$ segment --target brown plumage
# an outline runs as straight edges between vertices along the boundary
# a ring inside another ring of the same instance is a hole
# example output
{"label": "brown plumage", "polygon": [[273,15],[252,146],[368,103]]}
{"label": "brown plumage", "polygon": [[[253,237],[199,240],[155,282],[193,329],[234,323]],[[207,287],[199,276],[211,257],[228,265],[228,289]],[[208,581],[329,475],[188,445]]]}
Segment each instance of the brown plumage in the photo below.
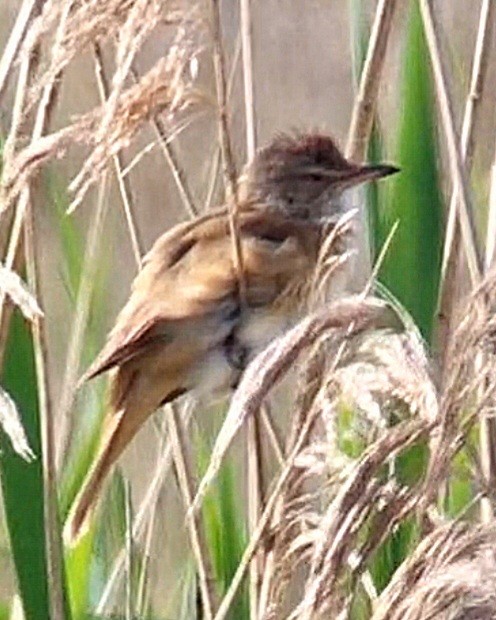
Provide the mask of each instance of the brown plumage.
{"label": "brown plumage", "polygon": [[110,469],[148,417],[160,406],[186,392],[203,393],[224,393],[235,386],[246,364],[275,336],[285,330],[298,315],[317,260],[325,222],[329,216],[339,215],[342,191],[349,186],[394,172],[390,166],[365,167],[347,163],[329,137],[310,134],[295,137],[281,136],[259,152],[242,177],[240,188],[241,201],[238,221],[246,288],[245,306],[240,304],[238,283],[230,236],[227,209],[219,209],[188,223],[180,224],[159,238],[145,259],[143,267],[133,283],[131,296],[121,312],[103,350],[82,379],[89,379],[113,368],[109,406],[99,453],[73,506],[66,527],[66,537],[72,540],[80,534]]}

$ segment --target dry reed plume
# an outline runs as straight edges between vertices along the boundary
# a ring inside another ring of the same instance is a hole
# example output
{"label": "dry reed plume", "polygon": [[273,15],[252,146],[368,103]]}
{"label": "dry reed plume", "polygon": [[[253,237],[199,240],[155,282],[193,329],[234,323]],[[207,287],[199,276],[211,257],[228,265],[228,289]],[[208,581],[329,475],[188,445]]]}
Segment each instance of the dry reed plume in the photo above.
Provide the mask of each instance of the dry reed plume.
{"label": "dry reed plume", "polygon": [[[25,116],[37,100],[42,98],[43,88],[62,79],[61,72],[76,54],[93,49],[95,44],[108,40],[115,42],[116,65],[107,99],[104,104],[85,114],[60,130],[40,136],[24,147],[14,127],[6,139],[3,175],[0,190],[2,211],[8,209],[39,168],[49,160],[63,157],[71,144],[89,146],[90,154],[68,188],[75,194],[72,209],[80,203],[89,187],[99,178],[113,156],[127,146],[137,131],[147,122],[159,116],[170,134],[180,125],[181,116],[200,100],[193,88],[193,77],[190,71],[190,62],[199,51],[198,20],[194,21],[191,7],[185,15],[175,10],[169,15],[166,9],[169,3],[144,0],[135,2],[87,3],[68,8],[72,3],[57,2],[54,7],[46,5],[46,11],[35,21],[27,35],[28,47],[22,52],[28,56],[37,44],[52,45],[48,69],[41,68],[40,78],[34,77],[32,90],[21,94],[21,116]],[[137,84],[128,84],[132,71],[134,59],[151,31],[165,18],[174,18],[175,34],[166,54],[147,72],[140,77]],[[53,19],[59,28],[51,34]]]}
{"label": "dry reed plume", "polygon": [[493,525],[471,525],[459,523],[448,523],[438,527],[422,541],[412,555],[397,572],[389,585],[378,600],[373,620],[421,620],[427,618],[461,620],[494,618],[496,614],[496,598],[494,588],[494,581],[496,577],[495,537],[496,533]]}

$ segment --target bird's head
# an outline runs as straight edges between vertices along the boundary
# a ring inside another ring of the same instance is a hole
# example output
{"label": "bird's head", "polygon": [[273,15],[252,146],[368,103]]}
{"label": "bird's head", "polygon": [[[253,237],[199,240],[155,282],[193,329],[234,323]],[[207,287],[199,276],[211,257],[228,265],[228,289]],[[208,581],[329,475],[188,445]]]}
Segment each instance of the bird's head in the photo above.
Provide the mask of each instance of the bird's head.
{"label": "bird's head", "polygon": [[356,185],[395,173],[399,169],[390,165],[361,165],[350,162],[342,155],[330,136],[315,133],[293,135],[280,134],[269,144],[258,151],[254,158],[246,167],[240,183],[240,195],[242,199],[258,204],[277,207],[287,212],[292,216],[307,219],[314,219],[331,216],[342,211],[341,196],[345,190]]}

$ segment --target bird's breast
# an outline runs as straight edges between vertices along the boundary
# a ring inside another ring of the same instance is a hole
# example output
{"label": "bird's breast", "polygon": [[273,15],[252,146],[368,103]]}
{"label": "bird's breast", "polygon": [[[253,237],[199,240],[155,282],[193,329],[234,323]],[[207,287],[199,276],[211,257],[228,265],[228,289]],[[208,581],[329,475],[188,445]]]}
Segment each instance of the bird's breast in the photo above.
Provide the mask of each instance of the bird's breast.
{"label": "bird's breast", "polygon": [[218,397],[224,395],[237,386],[244,370],[250,362],[276,338],[281,335],[294,324],[297,319],[297,312],[288,312],[286,308],[265,308],[245,309],[240,313],[238,322],[234,324],[229,334],[209,350],[203,358],[199,360],[194,370],[194,379],[195,391],[199,396]]}
{"label": "bird's breast", "polygon": [[247,361],[251,361],[254,357],[264,349],[276,338],[281,335],[290,327],[294,324],[296,317],[294,312],[288,312],[288,308],[274,307],[269,309],[261,308],[246,311],[246,312],[234,334],[234,338],[240,347],[246,350],[246,355]]}
{"label": "bird's breast", "polygon": [[248,364],[276,338],[282,335],[297,321],[305,307],[312,275],[310,269],[295,270],[292,274],[285,273],[283,278],[278,274],[272,274],[271,278],[252,278],[247,281],[246,304],[239,303],[235,312],[216,316],[220,323],[215,330],[208,330],[210,347],[204,356],[200,357],[194,369],[193,382],[199,394],[223,394],[236,386]]}

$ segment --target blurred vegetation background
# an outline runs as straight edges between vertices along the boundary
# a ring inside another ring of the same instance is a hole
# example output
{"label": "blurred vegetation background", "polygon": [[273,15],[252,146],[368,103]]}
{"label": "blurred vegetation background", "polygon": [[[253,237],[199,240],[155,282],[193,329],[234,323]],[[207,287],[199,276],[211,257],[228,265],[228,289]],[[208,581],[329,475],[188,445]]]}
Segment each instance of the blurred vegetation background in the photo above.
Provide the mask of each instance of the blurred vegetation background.
{"label": "blurred vegetation background", "polygon": [[[42,306],[44,318],[33,327],[2,298],[2,385],[15,401],[37,460],[26,464],[3,439],[1,461],[3,508],[0,554],[0,618],[219,618],[221,605],[250,537],[250,471],[246,435],[238,437],[203,504],[199,525],[200,556],[189,548],[194,536],[183,517],[208,462],[227,407],[156,415],[127,450],[92,529],[76,547],[61,551],[60,526],[92,460],[105,402],[105,378],[75,392],[76,381],[98,350],[128,294],[140,258],[163,231],[224,199],[218,138],[217,105],[210,22],[217,7],[220,11],[227,83],[230,134],[238,172],[246,160],[246,41],[240,35],[242,7],[249,6],[256,144],[263,145],[278,131],[317,129],[332,134],[350,155],[349,131],[374,22],[383,10],[392,14],[385,51],[376,70],[379,90],[372,100],[373,125],[364,158],[395,163],[403,170],[393,181],[352,195],[351,204],[362,206],[361,220],[368,223],[347,289],[359,291],[386,244],[378,269],[379,292],[396,303],[409,327],[409,347],[418,347],[399,387],[389,368],[403,363],[410,348],[372,365],[388,386],[377,400],[380,422],[363,405],[358,391],[377,398],[377,380],[369,391],[365,374],[354,375],[355,395],[340,394],[331,433],[324,418],[299,456],[313,459],[298,500],[308,511],[284,530],[274,520],[227,614],[231,619],[336,617],[343,608],[351,618],[402,617],[386,588],[427,537],[457,517],[492,524],[492,504],[489,491],[494,468],[490,427],[482,416],[492,403],[488,384],[492,360],[480,356],[480,340],[471,341],[454,311],[456,304],[472,293],[492,264],[492,216],[496,195],[491,183],[496,131],[496,50],[493,45],[494,1],[253,0],[249,2],[92,2],[5,0],[0,7],[0,134],[4,156],[1,262],[20,273]],[[105,173],[98,170],[75,213],[66,214],[75,196],[68,187],[96,146],[90,139],[74,137],[75,147],[52,152],[23,177],[22,158],[46,89],[54,88],[41,134],[54,134],[102,103],[102,89],[113,97],[126,52],[134,65],[123,81],[123,93],[171,52],[173,44],[185,47],[185,92],[192,82],[196,102],[178,113],[166,105],[140,117],[137,129],[105,149]],[[372,472],[384,495],[370,495],[369,511],[349,537],[339,563],[339,582],[331,592],[320,592],[326,569],[317,569],[332,505],[336,513],[348,479],[360,474],[363,457],[383,439],[382,459]],[[263,496],[255,510],[259,517],[292,446],[291,435],[299,409],[283,385],[273,407],[273,426],[262,426]],[[455,193],[466,205],[473,226],[472,249],[464,231],[456,227],[450,264],[444,241]],[[386,429],[418,419],[429,420],[412,447],[407,436],[399,448],[388,448]],[[40,37],[29,55],[29,35],[8,64],[8,51],[24,12],[30,15],[31,35]],[[12,253],[16,216],[28,185],[30,206],[17,252]],[[62,39],[67,62],[57,57],[58,27],[72,27],[71,14],[81,19],[79,37]],[[471,538],[463,530],[457,540],[463,551],[493,542],[487,531]],[[125,47],[133,6],[137,16],[152,15],[150,31],[135,23],[135,42]],[[431,9],[443,75],[433,73],[432,33],[425,26]],[[460,144],[458,164],[467,154],[461,187],[449,132],[450,121]],[[458,376],[446,351],[460,352],[465,337],[468,355],[457,365],[469,374]],[[381,529],[379,503],[389,501],[392,493],[391,529]],[[295,498],[281,490],[278,509],[292,514]],[[432,467],[441,452],[446,458],[436,485],[432,481]],[[483,54],[476,91],[471,83],[478,52]],[[461,132],[468,106],[474,108],[472,128]],[[472,278],[470,251],[478,257],[479,279]],[[432,422],[446,442],[434,450]],[[487,292],[484,321],[489,334],[491,310]],[[289,562],[299,566],[291,577],[282,567]],[[24,69],[32,86],[22,93]],[[471,387],[457,402],[453,393]],[[122,193],[128,195],[129,211],[123,208]],[[346,359],[342,367],[351,368],[356,359]],[[355,570],[361,551],[365,566]],[[400,502],[411,493],[409,509]],[[324,444],[325,458],[314,455]],[[382,533],[369,549],[367,541]],[[389,343],[378,348],[389,355]],[[57,484],[49,482],[56,468]]]}

